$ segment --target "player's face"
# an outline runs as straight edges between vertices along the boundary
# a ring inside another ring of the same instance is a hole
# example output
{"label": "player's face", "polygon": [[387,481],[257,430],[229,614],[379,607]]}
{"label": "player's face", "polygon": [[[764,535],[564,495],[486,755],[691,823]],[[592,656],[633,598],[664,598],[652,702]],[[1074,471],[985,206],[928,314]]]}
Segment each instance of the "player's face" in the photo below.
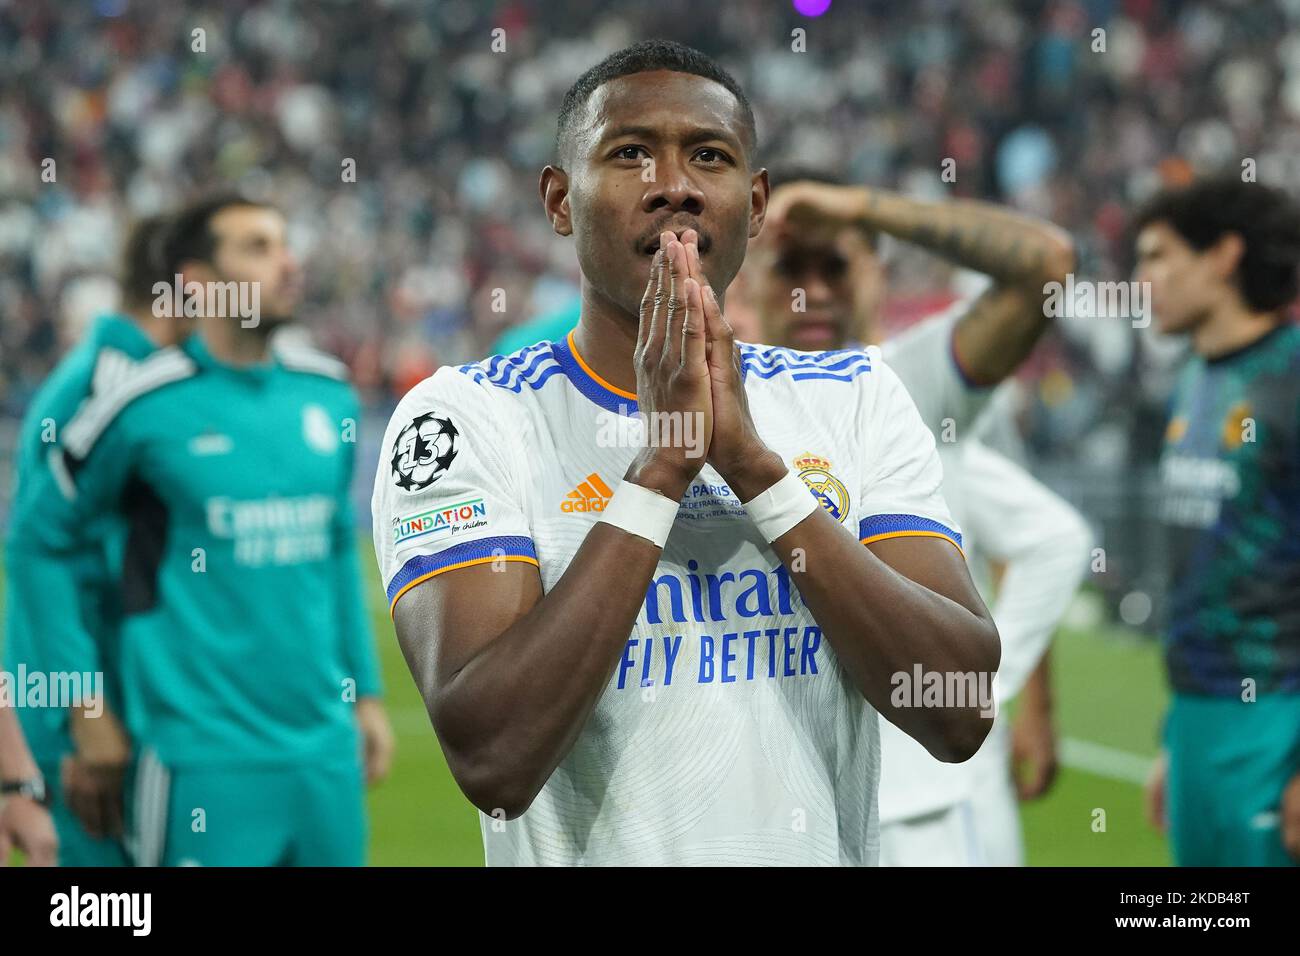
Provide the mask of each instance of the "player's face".
{"label": "player's face", "polygon": [[1215,293],[1213,271],[1207,268],[1202,256],[1166,223],[1157,222],[1143,228],[1136,239],[1136,281],[1150,284],[1150,302],[1157,329],[1166,334],[1189,332],[1206,316]]}
{"label": "player's face", "polygon": [[236,206],[222,210],[212,218],[210,228],[216,240],[213,263],[221,281],[232,281],[258,283],[261,321],[276,324],[289,320],[297,309],[302,293],[302,275],[300,266],[288,247],[286,221],[277,210],[259,207]]}
{"label": "player's face", "polygon": [[835,233],[774,241],[764,238],[757,242],[746,265],[746,288],[758,316],[765,342],[802,350],[820,350],[840,348],[850,340],[873,341],[876,313],[883,292],[883,273],[877,256],[859,229],[847,228]]}
{"label": "player's face", "polygon": [[766,171],[750,172],[739,103],[723,86],[698,76],[667,71],[654,71],[618,78],[593,91],[576,138],[565,202],[555,211],[557,232],[573,231],[583,275],[594,288],[631,315],[637,315],[661,231],[697,230],[702,268],[714,290],[724,292],[743,263],[748,239],[760,229],[767,198]]}

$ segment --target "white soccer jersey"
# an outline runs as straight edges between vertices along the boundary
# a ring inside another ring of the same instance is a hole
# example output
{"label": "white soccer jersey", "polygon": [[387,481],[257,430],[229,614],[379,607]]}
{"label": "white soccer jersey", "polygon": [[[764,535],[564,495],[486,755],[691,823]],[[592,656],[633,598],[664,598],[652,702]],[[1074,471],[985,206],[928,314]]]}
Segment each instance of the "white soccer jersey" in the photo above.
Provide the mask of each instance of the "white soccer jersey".
{"label": "white soccer jersey", "polygon": [[[780,561],[717,472],[707,465],[689,487],[622,655],[586,727],[525,814],[508,823],[480,814],[487,864],[864,864],[877,862],[878,716],[845,673]],[[544,591],[556,585],[638,450],[617,440],[637,408],[635,396],[613,388],[591,372],[569,338],[457,368],[444,367],[401,401],[386,432],[373,498],[375,545],[390,603],[430,576],[477,562],[512,559],[538,565]],[[934,535],[961,540],[940,494],[941,472],[933,438],[878,349],[812,353],[743,344],[746,395],[761,437],[801,476],[826,510],[862,542],[893,535]]]}
{"label": "white soccer jersey", "polygon": [[959,301],[941,312],[915,323],[886,341],[881,347],[884,358],[897,373],[914,400],[923,421],[940,441],[940,449],[958,437],[963,437],[985,407],[995,388],[972,385],[958,363],[953,343],[956,326],[970,307],[970,302]]}
{"label": "white soccer jersey", "polygon": [[[999,706],[1014,696],[1037,664],[1080,581],[1088,555],[1088,530],[1074,509],[1014,463],[970,438],[975,421],[996,390],[971,386],[960,373],[951,346],[952,333],[961,310],[957,309],[923,321],[883,345],[885,358],[914,397],[934,434],[944,438],[945,419],[952,419],[952,436],[963,436],[959,442],[938,442],[944,470],[944,498],[964,530],[964,551],[973,558],[972,575],[989,603],[1003,644],[995,696]],[[1006,771],[1005,734],[993,733],[973,759],[959,765],[940,762],[907,734],[882,721],[882,780],[880,790],[880,818],[883,823],[914,819],[972,798],[982,772]],[[1006,561],[1007,569],[996,604],[991,601],[986,564],[988,560]]]}

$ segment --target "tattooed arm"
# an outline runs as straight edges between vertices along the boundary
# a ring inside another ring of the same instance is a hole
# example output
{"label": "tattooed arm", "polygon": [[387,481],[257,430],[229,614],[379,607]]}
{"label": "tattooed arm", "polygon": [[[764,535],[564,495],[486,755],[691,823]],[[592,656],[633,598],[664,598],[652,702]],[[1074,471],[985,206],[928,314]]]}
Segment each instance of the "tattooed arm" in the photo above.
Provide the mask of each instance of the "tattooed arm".
{"label": "tattooed arm", "polygon": [[1066,232],[1047,222],[989,203],[967,200],[927,202],[872,188],[801,181],[779,187],[772,195],[765,225],[776,233],[859,224],[926,249],[958,265],[989,275],[994,283],[972,305],[955,329],[953,347],[962,371],[971,383],[991,386],[1009,375],[1027,356],[1051,320],[1044,314],[1045,284],[1063,281],[1076,265],[1073,243]]}

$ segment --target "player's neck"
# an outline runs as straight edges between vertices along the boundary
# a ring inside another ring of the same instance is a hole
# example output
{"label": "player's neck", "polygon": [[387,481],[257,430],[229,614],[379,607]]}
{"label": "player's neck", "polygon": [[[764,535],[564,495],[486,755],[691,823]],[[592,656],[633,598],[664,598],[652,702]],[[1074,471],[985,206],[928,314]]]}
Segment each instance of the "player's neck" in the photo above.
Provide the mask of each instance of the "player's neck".
{"label": "player's neck", "polygon": [[1193,331],[1192,340],[1193,347],[1197,354],[1206,359],[1213,359],[1239,350],[1255,342],[1277,327],[1278,319],[1276,314],[1271,312],[1255,312],[1235,303],[1215,310]]}
{"label": "player's neck", "polygon": [[260,326],[244,328],[238,319],[220,316],[200,318],[198,330],[209,353],[218,361],[231,366],[249,366],[265,363],[270,357],[269,336]]}
{"label": "player's neck", "polygon": [[143,335],[152,343],[155,348],[160,348],[173,344],[173,339],[171,333],[171,325],[175,320],[169,317],[161,317],[155,316],[149,307],[128,309],[126,314]]}
{"label": "player's neck", "polygon": [[636,393],[636,380],[633,361],[638,329],[636,316],[631,316],[583,281],[581,316],[573,335],[575,347],[585,363],[601,378],[618,388],[632,393]]}

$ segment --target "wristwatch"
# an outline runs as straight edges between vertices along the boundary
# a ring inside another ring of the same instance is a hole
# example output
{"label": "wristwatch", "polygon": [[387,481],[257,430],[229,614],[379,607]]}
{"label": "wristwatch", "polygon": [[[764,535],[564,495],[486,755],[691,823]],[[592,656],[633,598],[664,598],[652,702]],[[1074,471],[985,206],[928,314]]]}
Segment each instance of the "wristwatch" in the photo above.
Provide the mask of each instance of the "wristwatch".
{"label": "wristwatch", "polygon": [[16,796],[28,798],[48,809],[51,803],[51,795],[47,790],[43,777],[36,777],[12,781],[0,781],[0,796]]}

